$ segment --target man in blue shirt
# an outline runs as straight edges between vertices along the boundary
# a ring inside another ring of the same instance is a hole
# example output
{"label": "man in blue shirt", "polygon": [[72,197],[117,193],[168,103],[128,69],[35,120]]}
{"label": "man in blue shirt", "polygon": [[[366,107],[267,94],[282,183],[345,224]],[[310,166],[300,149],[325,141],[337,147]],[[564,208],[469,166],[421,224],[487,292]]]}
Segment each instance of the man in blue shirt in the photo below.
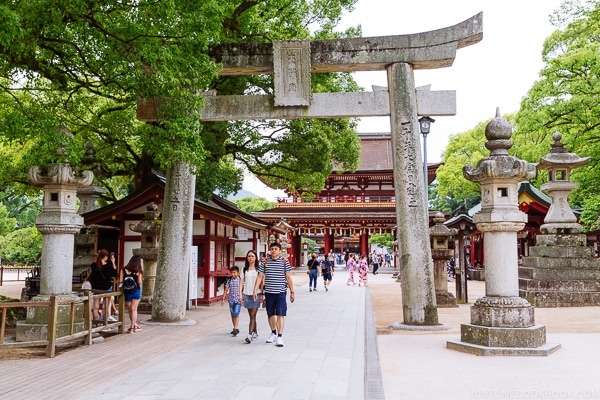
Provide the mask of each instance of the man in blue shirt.
{"label": "man in blue shirt", "polygon": [[281,258],[281,245],[275,242],[270,245],[270,254],[265,261],[260,263],[258,269],[259,273],[254,287],[253,296],[256,300],[258,289],[264,281],[264,290],[266,309],[271,333],[265,343],[271,343],[275,342],[278,347],[283,347],[283,341],[282,336],[284,328],[284,321],[287,311],[287,304],[286,299],[287,289],[289,286],[290,292],[290,300],[293,304],[295,298],[291,273],[291,267],[287,259]]}

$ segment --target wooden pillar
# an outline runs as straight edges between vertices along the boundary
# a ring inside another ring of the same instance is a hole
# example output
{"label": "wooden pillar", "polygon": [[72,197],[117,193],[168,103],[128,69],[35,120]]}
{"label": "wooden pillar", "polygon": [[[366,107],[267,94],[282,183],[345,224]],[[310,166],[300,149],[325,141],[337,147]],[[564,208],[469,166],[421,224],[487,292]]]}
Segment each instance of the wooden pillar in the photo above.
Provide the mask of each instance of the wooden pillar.
{"label": "wooden pillar", "polygon": [[428,212],[425,201],[425,184],[422,169],[422,161],[414,79],[412,66],[407,63],[395,63],[387,67],[390,101],[393,163],[396,203],[397,226],[411,227],[399,231],[399,252],[401,259],[401,280],[404,323],[408,325],[438,325],[438,316],[435,298],[434,278],[428,230]]}
{"label": "wooden pillar", "polygon": [[298,234],[296,234],[292,236],[292,246],[293,262],[292,266],[298,267],[302,265],[302,249],[301,242],[302,236]]}
{"label": "wooden pillar", "polygon": [[323,229],[324,233],[324,254],[328,254],[330,250],[333,250],[333,235],[330,233],[329,228],[326,227]]}
{"label": "wooden pillar", "polygon": [[369,252],[368,245],[368,241],[369,237],[368,232],[364,231],[360,236],[360,251],[361,255],[370,253]]}

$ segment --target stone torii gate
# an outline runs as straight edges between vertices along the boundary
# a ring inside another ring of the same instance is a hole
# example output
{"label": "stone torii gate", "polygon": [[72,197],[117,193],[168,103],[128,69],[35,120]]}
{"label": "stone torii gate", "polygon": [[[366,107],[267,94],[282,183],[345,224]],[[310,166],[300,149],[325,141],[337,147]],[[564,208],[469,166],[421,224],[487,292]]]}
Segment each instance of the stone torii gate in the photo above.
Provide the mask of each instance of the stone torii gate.
{"label": "stone torii gate", "polygon": [[[478,42],[483,38],[482,25],[483,15],[480,13],[456,25],[432,31],[406,35],[313,41],[286,41],[267,43],[222,44],[210,50],[214,60],[222,64],[221,75],[274,74],[274,96],[218,96],[214,93],[205,93],[205,109],[201,111],[201,121],[215,121],[379,116],[390,116],[392,138],[397,221],[399,228],[400,264],[404,323],[408,325],[437,325],[438,321],[428,229],[428,209],[425,201],[418,119],[419,115],[456,115],[455,91],[430,91],[428,87],[415,89],[413,70],[448,67],[452,65],[458,49]],[[389,90],[360,93],[310,93],[310,73],[370,71],[387,70]],[[155,122],[161,105],[150,99],[140,99],[138,103],[138,120]],[[191,218],[192,212],[184,207],[171,207],[170,196],[165,196],[165,209],[169,209],[176,220]],[[177,236],[163,232],[163,244],[176,248],[187,248],[186,243],[164,243],[182,236],[180,229]],[[193,180],[178,180],[178,185],[193,184]],[[180,267],[187,268],[183,258]],[[173,225],[165,224],[163,230]]]}

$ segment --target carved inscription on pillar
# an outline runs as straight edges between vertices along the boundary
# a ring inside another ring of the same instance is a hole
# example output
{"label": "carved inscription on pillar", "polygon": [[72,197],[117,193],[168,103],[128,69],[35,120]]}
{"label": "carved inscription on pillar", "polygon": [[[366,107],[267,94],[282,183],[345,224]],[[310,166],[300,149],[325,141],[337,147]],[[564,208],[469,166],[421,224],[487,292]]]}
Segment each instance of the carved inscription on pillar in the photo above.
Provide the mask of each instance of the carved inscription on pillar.
{"label": "carved inscription on pillar", "polygon": [[421,171],[417,169],[417,162],[416,145],[415,145],[410,123],[402,123],[402,132],[401,136],[402,150],[406,160],[404,165],[405,169],[404,178],[404,185],[407,195],[408,193],[407,204],[410,207],[416,207],[421,205],[420,191],[416,179],[420,175]]}
{"label": "carved inscription on pillar", "polygon": [[177,171],[174,175],[174,177],[172,187],[171,202],[173,211],[177,211],[179,206],[181,206],[181,175],[179,171]]}
{"label": "carved inscription on pillar", "polygon": [[310,84],[311,77],[310,72],[310,41],[277,41],[273,43],[273,53],[275,89],[274,106],[309,106],[311,97]]}

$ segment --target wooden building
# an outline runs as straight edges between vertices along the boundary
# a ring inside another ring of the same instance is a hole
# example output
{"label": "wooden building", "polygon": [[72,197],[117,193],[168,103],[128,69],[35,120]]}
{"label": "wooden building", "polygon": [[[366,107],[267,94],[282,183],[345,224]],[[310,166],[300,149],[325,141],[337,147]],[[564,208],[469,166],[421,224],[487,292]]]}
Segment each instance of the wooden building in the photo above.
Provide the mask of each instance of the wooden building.
{"label": "wooden building", "polygon": [[[193,263],[191,273],[197,277],[197,281],[191,284],[190,300],[197,304],[209,304],[220,299],[222,292],[221,286],[233,265],[243,267],[246,253],[252,249],[264,254],[270,235],[273,240],[286,240],[286,229],[280,225],[272,226],[257,217],[239,210],[235,204],[214,194],[209,201],[195,200],[194,204],[193,241]],[[133,254],[133,249],[140,248],[141,234],[130,229],[130,225],[141,221],[149,204],[155,203],[161,212],[164,197],[165,181],[163,177],[156,175],[141,187],[126,197],[110,205],[83,214],[87,232],[94,233],[94,240],[88,242],[95,254],[101,247],[116,252],[119,266],[124,265]]]}

